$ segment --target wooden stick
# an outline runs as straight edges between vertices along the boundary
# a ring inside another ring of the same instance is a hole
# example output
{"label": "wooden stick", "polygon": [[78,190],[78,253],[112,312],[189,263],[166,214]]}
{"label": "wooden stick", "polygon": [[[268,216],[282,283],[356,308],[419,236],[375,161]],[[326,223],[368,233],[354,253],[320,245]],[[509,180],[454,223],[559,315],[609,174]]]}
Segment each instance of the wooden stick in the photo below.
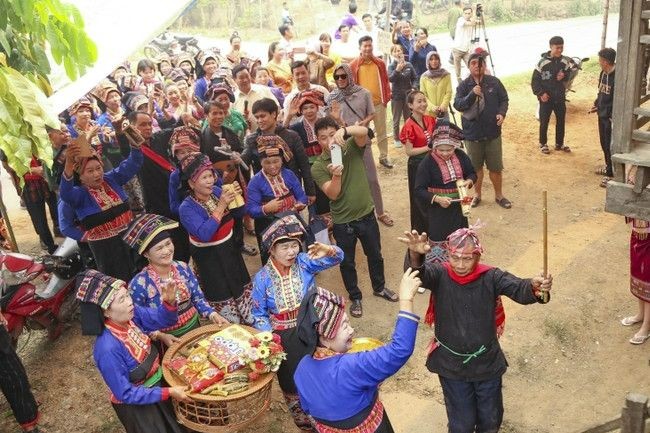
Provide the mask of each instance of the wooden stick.
{"label": "wooden stick", "polygon": [[[547,192],[545,189],[543,192],[543,251],[543,275],[545,279],[548,275],[548,223],[547,200]],[[549,300],[548,292],[542,292],[542,302],[546,304]]]}

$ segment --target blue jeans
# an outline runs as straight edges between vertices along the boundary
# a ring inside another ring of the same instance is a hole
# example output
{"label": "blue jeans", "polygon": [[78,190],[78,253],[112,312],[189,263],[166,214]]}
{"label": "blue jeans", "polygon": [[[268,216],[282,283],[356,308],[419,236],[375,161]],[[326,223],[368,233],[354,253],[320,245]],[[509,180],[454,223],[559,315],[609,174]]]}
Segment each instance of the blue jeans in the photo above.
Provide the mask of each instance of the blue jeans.
{"label": "blue jeans", "polygon": [[448,433],[495,433],[499,430],[503,417],[502,377],[483,381],[469,381],[455,380],[439,376],[443,392],[448,419]]}
{"label": "blue jeans", "polygon": [[369,274],[374,292],[381,292],[385,287],[384,264],[381,252],[380,234],[378,224],[373,211],[367,215],[357,220],[344,224],[333,224],[333,234],[337,244],[344,252],[344,258],[340,265],[340,270],[345,287],[351,300],[362,300],[362,293],[358,286],[358,281],[355,263],[355,256],[357,240],[361,241],[362,248],[367,258]]}

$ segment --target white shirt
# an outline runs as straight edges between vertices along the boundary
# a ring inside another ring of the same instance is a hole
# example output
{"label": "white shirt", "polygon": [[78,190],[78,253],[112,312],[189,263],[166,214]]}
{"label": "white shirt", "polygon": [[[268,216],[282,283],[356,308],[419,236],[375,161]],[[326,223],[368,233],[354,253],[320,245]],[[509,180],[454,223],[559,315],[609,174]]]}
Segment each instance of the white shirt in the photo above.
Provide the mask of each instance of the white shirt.
{"label": "white shirt", "polygon": [[457,21],[455,37],[453,47],[455,49],[464,52],[469,52],[470,50],[472,37],[473,37],[475,25],[473,21],[466,21],[465,17],[461,16]]}
{"label": "white shirt", "polygon": [[248,102],[247,106],[249,114],[248,119],[251,123],[251,129],[252,131],[256,130],[258,126],[257,123],[252,115],[252,107],[255,102],[264,98],[269,98],[273,100],[278,108],[278,113],[280,113],[280,106],[277,100],[268,87],[254,83],[252,83],[250,91],[246,94],[238,89],[235,93],[235,97],[234,108],[241,113],[245,115],[245,109],[246,102]]}

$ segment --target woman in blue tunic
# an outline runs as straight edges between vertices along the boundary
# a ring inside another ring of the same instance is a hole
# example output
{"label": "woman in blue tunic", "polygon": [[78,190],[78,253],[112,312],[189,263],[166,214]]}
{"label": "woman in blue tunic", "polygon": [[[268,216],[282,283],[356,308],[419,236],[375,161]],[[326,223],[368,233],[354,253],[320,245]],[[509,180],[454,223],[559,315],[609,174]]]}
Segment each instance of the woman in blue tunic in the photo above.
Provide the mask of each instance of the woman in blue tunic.
{"label": "woman in blue tunic", "polygon": [[79,274],[77,278],[77,297],[81,302],[81,321],[83,335],[98,335],[93,350],[94,361],[111,393],[111,402],[116,413],[127,433],[182,433],[181,428],[175,419],[169,398],[189,401],[183,387],[161,387],[162,371],[158,351],[149,338],[148,333],[174,324],[178,320],[175,289],[168,285],[163,289],[161,306],[156,309],[134,306],[126,288],[126,283],[93,270],[88,270]]}
{"label": "woman in blue tunic", "polygon": [[320,433],[362,432],[367,433],[393,433],[393,429],[378,395],[378,388],[381,383],[394,374],[404,365],[413,352],[419,319],[413,312],[413,298],[421,283],[417,272],[409,268],[402,277],[399,290],[400,308],[391,342],[374,350],[349,354],[354,330],[350,325],[342,297],[321,288],[310,291],[303,300],[298,318],[298,336],[310,351],[298,364],[294,377],[303,410],[313,418],[316,430]]}
{"label": "woman in blue tunic", "polygon": [[243,206],[230,209],[235,199],[235,192],[231,190],[223,190],[216,185],[217,177],[208,156],[200,153],[191,153],[181,161],[181,179],[190,192],[179,207],[180,220],[190,236],[190,252],[197,269],[200,282],[206,298],[214,309],[223,317],[231,323],[251,324],[251,288],[250,277],[239,249],[234,246],[233,238],[234,218],[243,214]]}
{"label": "woman in blue tunic", "polygon": [[310,246],[307,253],[301,251],[305,229],[295,215],[287,215],[273,222],[262,235],[263,248],[269,252],[271,258],[254,277],[253,286],[253,309],[254,325],[257,329],[276,333],[281,337],[283,346],[288,358],[282,363],[278,372],[278,380],[288,406],[297,426],[303,430],[313,431],[310,421],[300,407],[293,377],[297,364],[305,353],[304,348],[295,337],[296,321],[300,304],[306,293],[315,286],[315,277],[317,273],[339,264],[343,258],[343,251],[338,247],[315,243]]}

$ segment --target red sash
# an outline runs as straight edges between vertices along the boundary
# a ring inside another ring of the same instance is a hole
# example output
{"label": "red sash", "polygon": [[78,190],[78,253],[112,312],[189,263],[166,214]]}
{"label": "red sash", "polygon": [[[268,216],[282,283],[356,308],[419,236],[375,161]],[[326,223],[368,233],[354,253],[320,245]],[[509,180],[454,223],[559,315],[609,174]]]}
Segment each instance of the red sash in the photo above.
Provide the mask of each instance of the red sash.
{"label": "red sash", "polygon": [[143,155],[165,170],[171,173],[174,169],[170,162],[160,155],[155,152],[149,147],[145,145],[142,145],[141,148]]}

